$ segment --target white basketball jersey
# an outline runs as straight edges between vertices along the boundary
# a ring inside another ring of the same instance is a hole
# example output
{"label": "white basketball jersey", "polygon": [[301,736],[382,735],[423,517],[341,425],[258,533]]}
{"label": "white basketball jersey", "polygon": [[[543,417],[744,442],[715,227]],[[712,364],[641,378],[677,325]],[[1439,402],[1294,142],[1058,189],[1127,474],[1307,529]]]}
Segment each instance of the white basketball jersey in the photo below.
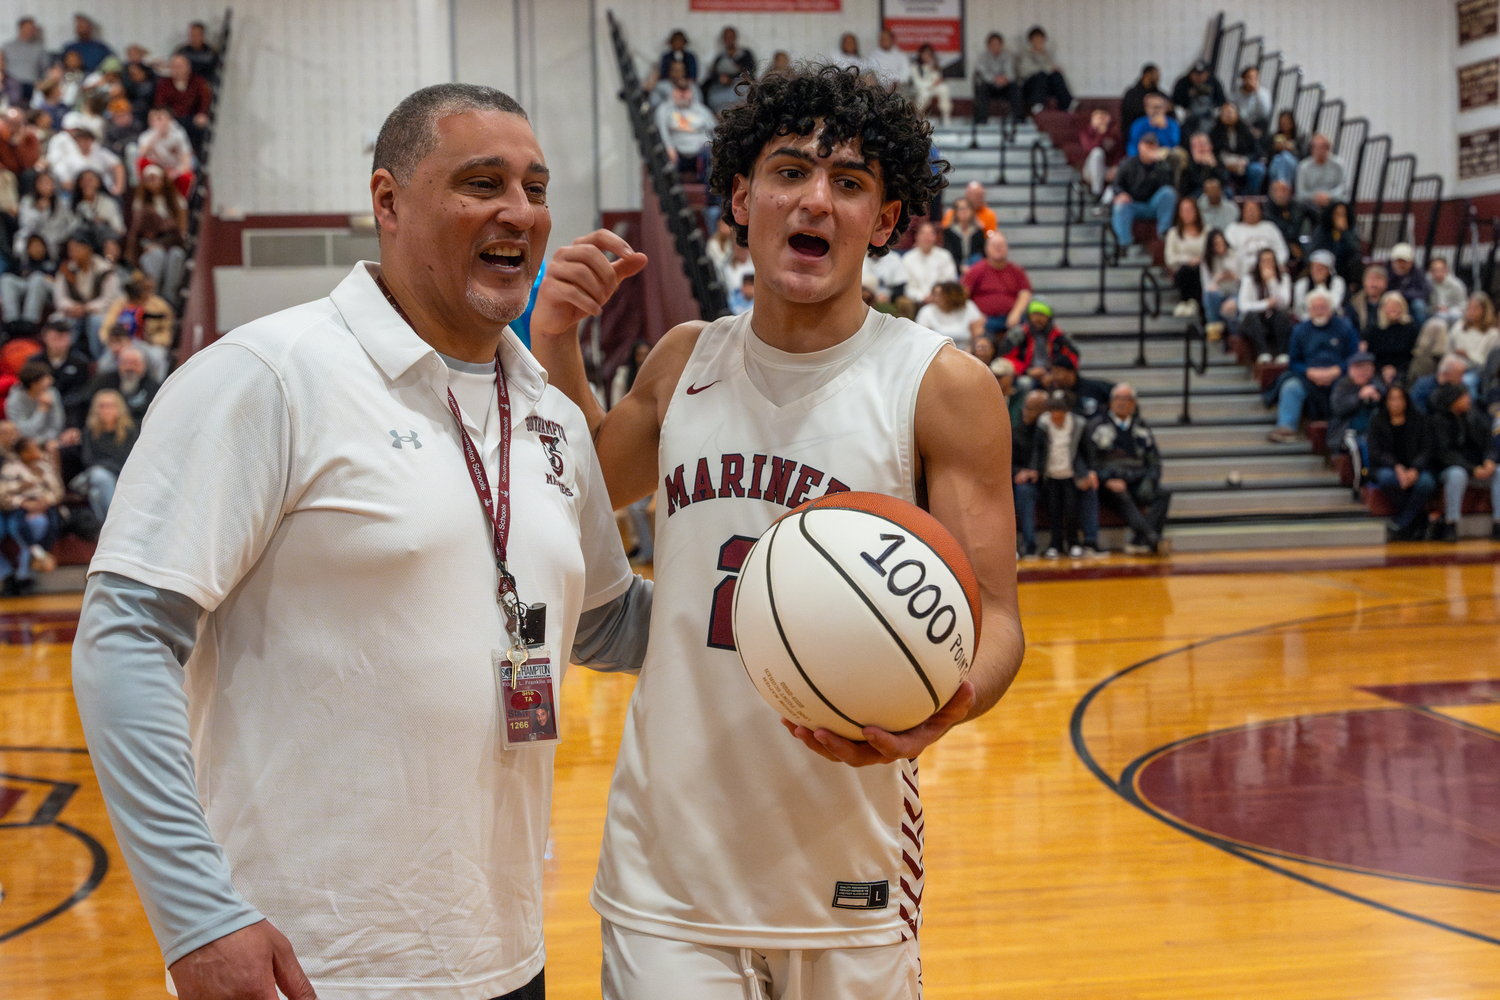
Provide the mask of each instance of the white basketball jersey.
{"label": "white basketball jersey", "polygon": [[704,944],[769,949],[849,948],[890,944],[915,937],[920,923],[923,818],[914,761],[855,768],[819,757],[791,735],[753,687],[734,649],[731,615],[736,574],[751,545],[778,517],[807,500],[845,490],[878,492],[914,502],[914,414],[920,379],[947,337],[871,309],[862,332],[871,332],[866,349],[825,386],[784,406],[775,406],[752,384],[744,361],[751,314],[714,321],[703,330],[675,390],[661,429],[656,522],[656,579],[649,651],[630,704],[612,785],[600,864],[590,901],[606,920],[645,933]]}

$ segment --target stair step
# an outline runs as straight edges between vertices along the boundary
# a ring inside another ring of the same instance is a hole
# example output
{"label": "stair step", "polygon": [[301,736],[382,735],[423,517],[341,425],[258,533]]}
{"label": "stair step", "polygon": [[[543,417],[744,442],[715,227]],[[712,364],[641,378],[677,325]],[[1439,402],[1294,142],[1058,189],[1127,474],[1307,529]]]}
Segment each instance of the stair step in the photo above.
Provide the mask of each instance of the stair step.
{"label": "stair step", "polygon": [[1169,524],[1164,534],[1173,542],[1174,552],[1193,552],[1223,550],[1276,549],[1298,547],[1360,546],[1381,544],[1385,538],[1380,520],[1366,516],[1335,519],[1280,520],[1272,522],[1240,521],[1212,524]]}
{"label": "stair step", "polygon": [[[1190,411],[1195,420],[1233,420],[1241,422],[1269,421],[1274,418],[1261,404],[1258,396],[1249,398],[1239,394],[1222,396],[1208,396],[1196,395],[1192,397]],[[1139,401],[1140,412],[1153,424],[1175,422],[1181,411],[1181,393],[1168,396],[1143,396]]]}
{"label": "stair step", "polygon": [[1177,522],[1194,519],[1277,515],[1300,516],[1328,514],[1366,515],[1365,508],[1352,500],[1349,489],[1334,485],[1326,487],[1307,489],[1227,489],[1174,495],[1171,513],[1172,520]]}
{"label": "stair step", "polygon": [[1188,484],[1215,482],[1224,486],[1228,475],[1238,472],[1242,482],[1248,488],[1264,488],[1267,481],[1318,477],[1325,486],[1331,474],[1322,457],[1310,453],[1245,456],[1223,456],[1188,458],[1173,456],[1163,461],[1163,482],[1174,488],[1188,488]]}
{"label": "stair step", "polygon": [[1228,426],[1222,424],[1200,423],[1181,425],[1175,423],[1175,414],[1171,421],[1153,421],[1154,430],[1165,459],[1181,454],[1206,452],[1244,454],[1261,454],[1278,449],[1280,453],[1292,454],[1309,453],[1310,445],[1304,440],[1285,445],[1273,445],[1266,441],[1266,434],[1275,419],[1269,414],[1255,425],[1245,423]]}

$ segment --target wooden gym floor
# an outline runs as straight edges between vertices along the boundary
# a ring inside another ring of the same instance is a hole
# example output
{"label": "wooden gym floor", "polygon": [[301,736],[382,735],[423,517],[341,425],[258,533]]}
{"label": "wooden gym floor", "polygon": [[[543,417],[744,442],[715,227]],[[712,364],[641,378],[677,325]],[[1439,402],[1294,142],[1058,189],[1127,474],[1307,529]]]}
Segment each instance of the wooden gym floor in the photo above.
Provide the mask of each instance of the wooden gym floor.
{"label": "wooden gym floor", "polygon": [[[924,979],[928,998],[1493,998],[1500,992],[1500,547],[1477,541],[1456,546],[1406,546],[1394,561],[1384,549],[1179,558],[1163,574],[1156,563],[1113,559],[1091,565],[1089,575],[1022,583],[1021,598],[1029,646],[1021,677],[996,711],[953,732],[921,761],[927,820]],[[164,996],[161,962],[105,817],[70,695],[68,651],[77,596],[0,601],[0,993],[8,999]],[[632,680],[578,670],[565,682],[548,887],[549,988],[553,999],[597,997],[598,920],[587,905],[611,769]],[[1056,576],[1055,568],[1028,564],[1028,576]]]}

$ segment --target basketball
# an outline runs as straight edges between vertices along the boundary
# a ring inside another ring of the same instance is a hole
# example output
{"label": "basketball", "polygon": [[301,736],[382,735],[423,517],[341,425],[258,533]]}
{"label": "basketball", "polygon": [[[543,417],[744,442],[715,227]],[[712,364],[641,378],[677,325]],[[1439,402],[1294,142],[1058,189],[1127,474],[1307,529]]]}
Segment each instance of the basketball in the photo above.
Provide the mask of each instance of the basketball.
{"label": "basketball", "polygon": [[981,619],[977,579],[959,543],[939,521],[916,506],[883,494],[851,492],[835,494],[804,504],[771,525],[747,554],[735,592],[733,617],[736,647],[749,677],[769,706],[786,719],[810,729],[826,728],[850,740],[862,741],[866,725],[897,732],[916,726],[948,702],[969,671],[977,644]]}

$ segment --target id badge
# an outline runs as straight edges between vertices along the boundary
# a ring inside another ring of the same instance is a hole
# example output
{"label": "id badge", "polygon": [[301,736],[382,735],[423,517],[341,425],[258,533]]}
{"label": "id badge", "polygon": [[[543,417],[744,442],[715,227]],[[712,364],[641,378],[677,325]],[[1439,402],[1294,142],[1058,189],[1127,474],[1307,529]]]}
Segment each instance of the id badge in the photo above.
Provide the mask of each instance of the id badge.
{"label": "id badge", "polygon": [[559,741],[553,665],[547,648],[543,646],[526,647],[526,659],[515,668],[505,652],[497,651],[492,654],[500,696],[500,714],[504,728],[503,746],[508,749]]}

